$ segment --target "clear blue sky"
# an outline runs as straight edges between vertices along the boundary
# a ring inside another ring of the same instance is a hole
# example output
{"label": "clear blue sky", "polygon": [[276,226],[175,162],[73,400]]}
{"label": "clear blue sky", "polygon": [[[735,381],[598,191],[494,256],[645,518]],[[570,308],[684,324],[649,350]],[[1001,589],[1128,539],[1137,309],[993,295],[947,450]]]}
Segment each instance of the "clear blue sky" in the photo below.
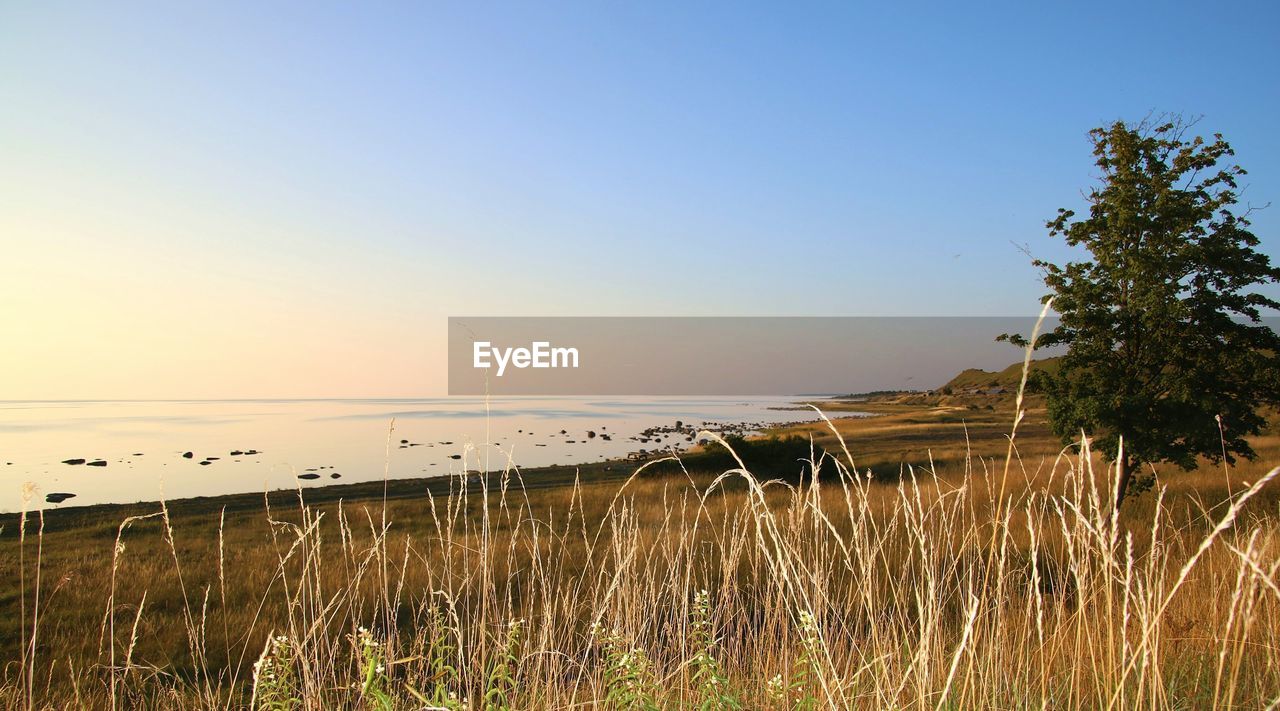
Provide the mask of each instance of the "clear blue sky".
{"label": "clear blue sky", "polygon": [[[1280,140],[1277,136],[1280,4],[1013,3],[953,5],[680,3],[201,3],[29,3],[0,5],[0,237],[12,257],[2,266],[9,332],[24,344],[5,367],[23,395],[173,395],[201,368],[211,392],[226,394],[416,394],[437,388],[445,315],[1021,314],[1034,312],[1043,289],[1016,242],[1052,260],[1067,254],[1042,226],[1059,206],[1076,206],[1093,173],[1085,133],[1099,123],[1165,110],[1205,115],[1201,127],[1226,134],[1250,174],[1246,200],[1280,205]],[[57,359],[75,333],[119,356],[91,377],[74,361]],[[1275,255],[1278,206],[1254,220],[1266,252]]]}

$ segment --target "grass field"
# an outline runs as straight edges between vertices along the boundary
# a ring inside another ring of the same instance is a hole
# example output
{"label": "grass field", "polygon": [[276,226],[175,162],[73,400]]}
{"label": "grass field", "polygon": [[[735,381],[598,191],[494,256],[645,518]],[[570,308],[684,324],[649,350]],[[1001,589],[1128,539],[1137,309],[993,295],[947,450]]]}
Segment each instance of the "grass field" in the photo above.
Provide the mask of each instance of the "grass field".
{"label": "grass field", "polygon": [[746,469],[722,450],[636,470],[603,465],[423,482],[352,485],[300,492],[85,509],[4,517],[0,538],[0,639],[5,661],[0,699],[10,708],[397,708],[927,709],[1268,708],[1280,697],[1280,501],[1270,468],[1280,461],[1280,436],[1258,437],[1259,461],[1238,466],[1156,471],[1155,484],[1113,516],[1110,472],[1099,455],[1050,437],[1034,399],[1014,429],[1015,396],[998,396],[903,396],[827,406],[876,412],[876,417],[837,419],[770,434],[806,438],[739,445]]}

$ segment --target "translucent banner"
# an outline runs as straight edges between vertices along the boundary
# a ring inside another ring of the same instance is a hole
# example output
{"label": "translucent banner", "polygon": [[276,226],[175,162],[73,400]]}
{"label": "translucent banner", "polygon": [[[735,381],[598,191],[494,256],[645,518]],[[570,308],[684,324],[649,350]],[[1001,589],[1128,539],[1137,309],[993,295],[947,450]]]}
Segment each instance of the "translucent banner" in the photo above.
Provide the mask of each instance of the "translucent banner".
{"label": "translucent banner", "polygon": [[[449,393],[455,395],[828,395],[887,390],[925,390],[938,387],[965,368],[1001,369],[1023,358],[1022,349],[994,340],[1002,333],[1030,334],[1037,318],[1025,317],[455,317],[449,319]],[[1058,353],[1046,351],[1036,357],[1048,357]]]}

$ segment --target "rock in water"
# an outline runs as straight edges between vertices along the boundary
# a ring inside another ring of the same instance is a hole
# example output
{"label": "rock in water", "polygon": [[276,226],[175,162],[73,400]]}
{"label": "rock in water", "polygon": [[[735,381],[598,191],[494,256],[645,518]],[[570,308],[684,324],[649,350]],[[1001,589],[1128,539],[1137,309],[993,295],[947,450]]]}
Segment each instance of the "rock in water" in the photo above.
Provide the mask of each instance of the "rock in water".
{"label": "rock in water", "polygon": [[194,455],[192,451],[187,451],[181,455],[183,458],[192,459]]}
{"label": "rock in water", "polygon": [[310,473],[305,473],[297,476],[299,479],[308,480],[312,480],[320,478],[320,474]]}
{"label": "rock in water", "polygon": [[62,464],[63,463],[69,465],[78,465],[85,464],[86,460],[82,458],[74,458],[72,459],[63,460]]}
{"label": "rock in water", "polygon": [[46,495],[46,502],[57,504],[76,496],[75,493],[57,492],[55,493],[50,493]]}
{"label": "rock in water", "polygon": [[87,462],[87,466],[104,467],[108,466],[106,460],[95,460],[93,461]]}

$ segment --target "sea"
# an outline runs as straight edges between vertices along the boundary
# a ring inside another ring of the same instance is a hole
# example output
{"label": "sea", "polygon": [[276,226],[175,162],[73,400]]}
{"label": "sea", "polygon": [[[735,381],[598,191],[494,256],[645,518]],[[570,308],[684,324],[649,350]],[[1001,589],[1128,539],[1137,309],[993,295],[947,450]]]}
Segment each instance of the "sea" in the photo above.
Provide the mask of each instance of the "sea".
{"label": "sea", "polygon": [[623,457],[641,451],[681,451],[693,446],[685,433],[669,431],[675,427],[751,433],[767,425],[817,420],[815,410],[797,406],[798,398],[490,398],[99,401],[0,401],[0,510],[7,512],[99,504],[141,502],[392,479],[460,475],[470,472],[587,463]]}

